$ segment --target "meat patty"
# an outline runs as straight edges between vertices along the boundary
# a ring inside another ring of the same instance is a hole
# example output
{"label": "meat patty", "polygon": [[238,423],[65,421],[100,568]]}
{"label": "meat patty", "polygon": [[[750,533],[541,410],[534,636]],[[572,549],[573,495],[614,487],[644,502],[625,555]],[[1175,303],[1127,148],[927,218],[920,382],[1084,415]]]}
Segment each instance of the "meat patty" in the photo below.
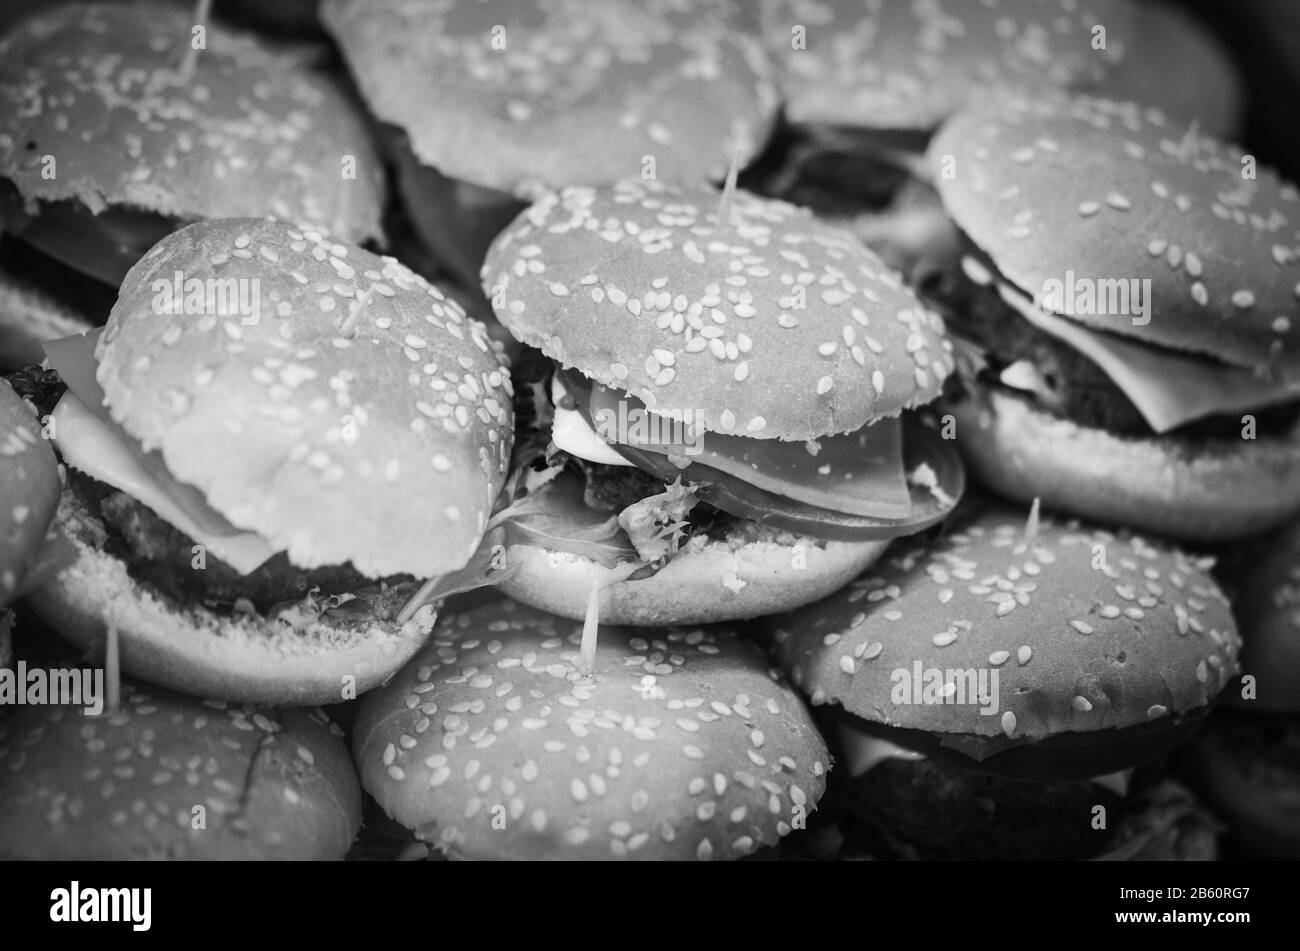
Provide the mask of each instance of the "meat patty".
{"label": "meat patty", "polygon": [[[130,576],[178,604],[201,602],[210,607],[230,609],[240,600],[249,602],[260,613],[267,613],[273,605],[299,600],[314,588],[323,596],[353,592],[374,586],[375,582],[346,565],[303,570],[291,564],[284,553],[279,553],[248,575],[241,575],[236,569],[207,552],[196,568],[196,542],[133,497],[69,467],[67,486],[99,513],[107,534],[105,549],[123,561]],[[394,584],[409,578],[393,578]]]}

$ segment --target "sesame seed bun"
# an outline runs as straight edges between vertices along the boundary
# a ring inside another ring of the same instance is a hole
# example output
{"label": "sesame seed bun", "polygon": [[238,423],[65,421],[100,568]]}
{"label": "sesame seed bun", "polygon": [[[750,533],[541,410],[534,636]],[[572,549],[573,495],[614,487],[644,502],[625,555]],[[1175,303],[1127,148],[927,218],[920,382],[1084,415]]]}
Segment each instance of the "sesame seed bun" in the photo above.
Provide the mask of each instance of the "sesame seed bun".
{"label": "sesame seed bun", "polygon": [[42,435],[41,427],[33,412],[5,381],[0,380],[0,610],[13,599],[55,514],[61,485],[57,461],[51,448]]}
{"label": "sesame seed bun", "polygon": [[1063,315],[1100,329],[1137,338],[1154,345],[1209,355],[1234,366],[1300,372],[1300,252],[1300,192],[1264,167],[1253,182],[1244,177],[1241,151],[1205,138],[1187,139],[1187,158],[1178,152],[1189,130],[1155,110],[1093,99],[1039,101],[1009,100],[980,104],[958,115],[938,133],[930,149],[931,162],[940,168],[948,155],[955,159],[956,176],[938,175],[940,196],[959,227],[993,260],[1002,275],[1040,301],[1048,281],[1064,281],[1069,270],[1089,279],[1150,279],[1152,316],[1146,324],[1112,316]]}
{"label": "sesame seed bun", "polygon": [[41,342],[87,331],[94,326],[87,317],[62,303],[42,287],[0,267],[0,372],[40,362],[44,359]]}
{"label": "sesame seed bun", "polygon": [[489,859],[681,859],[738,858],[776,842],[812,810],[824,790],[829,754],[796,694],[770,670],[758,648],[723,629],[599,629],[594,678],[577,669],[582,626],[504,601],[443,619],[428,647],[390,683],[364,700],[354,727],[354,752],[364,787],[400,822],[453,857]]}
{"label": "sesame seed bun", "polygon": [[602,384],[630,393],[655,412],[693,414],[707,430],[765,439],[805,440],[853,430],[932,400],[954,365],[939,317],[926,310],[888,267],[846,231],[815,219],[808,210],[736,191],[728,228],[715,228],[719,195],[709,188],[677,188],[630,178],[610,188],[570,188],[549,195],[521,215],[493,245],[484,269],[484,286],[502,323],[519,339]]}
{"label": "sesame seed bun", "polygon": [[752,522],[740,522],[725,539],[703,538],[684,547],[662,568],[646,579],[624,580],[643,564],[635,562],[608,568],[581,555],[526,545],[509,545],[505,561],[518,569],[499,585],[502,591],[519,601],[568,618],[583,619],[592,585],[600,583],[600,619],[605,623],[624,625],[699,624],[758,617],[807,604],[839,589],[879,557],[888,542],[841,542],[799,537],[766,530]]}
{"label": "sesame seed bun", "polygon": [[1300,441],[1293,437],[1195,443],[1166,438],[1129,438],[1079,424],[1036,409],[1028,399],[991,387],[978,395],[944,402],[944,409],[957,419],[957,443],[973,481],[1005,497],[1027,504],[1037,497],[1047,506],[1098,521],[1198,543],[1230,542],[1259,536],[1300,513],[1300,482],[1294,477],[1300,466]]}
{"label": "sesame seed bun", "polygon": [[1243,672],[1255,678],[1255,698],[1248,700],[1242,699],[1240,690],[1229,691],[1228,698],[1238,708],[1260,712],[1300,714],[1300,523],[1295,523],[1266,541],[1248,560],[1241,590],[1235,604],[1245,643],[1242,656]]}
{"label": "sesame seed bun", "polygon": [[360,825],[361,796],[341,732],[319,711],[264,711],[193,699],[123,684],[120,709],[89,717],[78,707],[28,705],[0,722],[0,855],[8,860],[245,859],[333,860],[342,858]]}
{"label": "sesame seed bun", "polygon": [[[996,4],[961,1],[863,3],[850,0],[811,5],[794,0],[762,0],[761,11],[762,32],[786,103],[786,115],[794,123],[918,130],[931,129],[969,100],[977,99],[1001,86],[1084,88],[1094,85],[1121,57],[1132,28],[1132,10],[1127,0],[1000,0]],[[1107,31],[1107,48],[1095,51],[1093,28],[1101,24]]]}
{"label": "sesame seed bun", "polygon": [[121,669],[131,676],[186,693],[241,702],[299,706],[337,702],[376,687],[404,664],[427,638],[435,619],[435,608],[427,605],[403,626],[392,620],[415,591],[414,583],[395,586],[374,600],[370,613],[335,617],[325,613],[294,620],[212,610],[198,602],[181,604],[132,578],[123,560],[102,549],[107,530],[98,516],[72,491],[63,492],[55,524],[71,539],[77,558],[26,594],[26,608],[65,639],[86,651],[102,651],[110,625],[118,630]]}
{"label": "sesame seed bun", "polygon": [[[186,81],[174,75],[190,44],[193,11],[180,5],[153,2],[132,4],[71,4],[54,7],[22,22],[0,42],[0,177],[13,182],[33,214],[41,202],[74,201],[95,215],[119,205],[181,220],[268,215],[312,223],[355,241],[380,237],[379,218],[384,199],[383,171],[358,110],[335,82],[261,43],[210,21],[193,76]],[[355,177],[345,177],[345,158],[355,159]],[[43,156],[56,158],[56,174],[49,176]]]}
{"label": "sesame seed bun", "polygon": [[[1225,597],[1202,565],[1175,550],[1157,547],[1137,537],[1041,519],[1033,541],[1025,542],[1025,512],[992,505],[932,544],[905,541],[852,585],[822,602],[772,620],[779,659],[815,704],[831,703],[864,720],[893,727],[998,741],[1002,746],[1022,745],[1064,734],[1111,734],[1129,728],[1176,722],[1182,715],[1202,712],[1238,669],[1239,637]],[[981,703],[895,703],[895,670],[911,672],[918,661],[923,669],[998,670],[997,710],[984,716]]]}
{"label": "sesame seed bun", "polygon": [[746,162],[762,145],[778,106],[760,44],[741,27],[736,6],[728,1],[689,3],[616,1],[599,4],[552,2],[521,7],[510,0],[441,6],[386,0],[329,0],[321,5],[321,19],[337,41],[371,109],[379,119],[408,132],[416,158],[447,176],[523,197],[568,184],[599,184],[642,172],[644,157],[653,156],[656,174],[664,180],[694,183],[724,175],[735,148]]}
{"label": "sesame seed bun", "polygon": [[[368,578],[407,573],[426,578],[463,567],[476,549],[493,502],[503,486],[512,438],[511,384],[498,346],[441,291],[394,260],[334,241],[312,230],[267,220],[240,219],[192,225],[162,240],[130,271],[98,347],[98,379],[113,417],[148,450],[159,449],[171,475],[202,490],[211,505],[238,527],[257,532],[301,568],[350,563]],[[177,272],[189,279],[257,281],[260,315],[249,317],[158,313],[155,279],[170,283]],[[365,308],[353,307],[368,292]]]}
{"label": "sesame seed bun", "polygon": [[1095,91],[1097,95],[1117,100],[1142,102],[1182,121],[1197,121],[1202,133],[1221,140],[1234,140],[1241,126],[1245,108],[1244,84],[1231,54],[1219,37],[1183,7],[1167,0],[1145,0],[1132,6],[1136,21],[1127,39],[1125,54],[1119,64],[1110,70]]}

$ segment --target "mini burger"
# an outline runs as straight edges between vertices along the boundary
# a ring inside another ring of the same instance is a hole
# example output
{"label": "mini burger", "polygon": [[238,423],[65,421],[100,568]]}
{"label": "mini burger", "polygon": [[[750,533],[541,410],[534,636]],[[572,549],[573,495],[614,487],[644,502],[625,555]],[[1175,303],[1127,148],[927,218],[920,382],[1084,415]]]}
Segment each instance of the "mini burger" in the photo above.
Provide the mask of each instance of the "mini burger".
{"label": "mini burger", "polygon": [[392,681],[363,699],[353,730],[353,752],[365,788],[391,816],[426,842],[455,859],[725,860],[749,857],[805,826],[825,787],[828,762],[825,744],[798,696],[768,664],[757,647],[726,629],[626,629],[585,626],[502,599],[441,619],[432,639]]}
{"label": "mini burger", "polygon": [[161,238],[186,223],[210,218],[273,215],[322,227],[353,243],[378,237],[384,174],[357,108],[335,81],[303,64],[303,59],[213,23],[203,25],[205,49],[193,50],[194,13],[173,2],[54,5],[21,22],[0,40],[0,227],[71,269],[117,288],[130,267]]}
{"label": "mini burger", "polygon": [[965,111],[942,129],[930,149],[941,198],[966,239],[962,254],[928,292],[968,356],[948,408],[957,421],[957,440],[976,479],[991,490],[1023,503],[1040,496],[1045,505],[1094,519],[1199,542],[1220,542],[1263,534],[1300,512],[1300,192],[1240,151],[1206,139],[1150,109],[1094,100],[1006,100]]}
{"label": "mini burger", "polygon": [[268,710],[194,699],[125,683],[118,708],[92,717],[76,706],[25,706],[0,722],[0,860],[341,860],[361,824],[361,794],[342,734],[319,710]]}
{"label": "mini burger", "polygon": [[690,185],[721,180],[735,152],[745,162],[761,148],[779,107],[759,42],[741,23],[740,4],[729,0],[528,0],[449,0],[440,4],[418,0],[325,0],[320,15],[339,46],[371,110],[386,129],[386,146],[395,166],[401,196],[422,238],[461,280],[475,282],[490,241],[530,202],[547,190],[568,185],[602,185],[637,174]]}
{"label": "mini burger", "polygon": [[582,618],[595,588],[602,620],[617,624],[699,623],[758,616],[818,599],[848,582],[894,538],[933,526],[953,508],[965,485],[957,455],[937,434],[903,413],[931,401],[954,364],[940,323],[881,261],[850,235],[793,206],[749,195],[628,180],[608,188],[568,188],[541,199],[492,245],[483,283],[505,328],[540,354],[516,375],[522,432],[504,509],[493,521],[511,571],[502,590],[527,603],[569,617]]}
{"label": "mini burger", "polygon": [[1005,89],[1091,89],[1122,59],[1135,20],[1130,0],[1004,0],[974,3],[967,0],[828,0],[761,0],[761,31],[784,102],[784,119],[812,140],[853,142],[866,151],[899,157],[923,150],[925,139],[949,116],[969,101],[985,99]]}
{"label": "mini burger", "polygon": [[1234,710],[1221,710],[1188,748],[1185,760],[1190,775],[1208,800],[1229,822],[1229,843],[1236,853],[1244,857],[1300,860],[1300,525],[1292,525],[1254,551],[1236,604],[1243,633],[1242,680],[1230,689],[1227,698]]}
{"label": "mini burger", "polygon": [[433,605],[409,605],[420,580],[457,572],[472,559],[505,476],[512,438],[511,388],[499,347],[442,292],[397,263],[309,229],[267,220],[234,219],[190,226],[162,240],[130,271],[103,334],[69,338],[46,345],[53,371],[32,371],[24,384],[41,407],[69,476],[57,522],[78,548],[76,561],[31,593],[28,605],[51,627],[81,647],[99,644],[110,626],[120,634],[122,669],[136,677],[198,695],[252,702],[299,704],[338,701],[382,682],[418,648],[433,625]]}
{"label": "mini burger", "polygon": [[1124,813],[1127,771],[1158,759],[1191,736],[1219,691],[1237,674],[1239,640],[1227,601],[1201,563],[1138,538],[1052,521],[994,506],[976,512],[973,505],[934,543],[902,543],[867,573],[831,598],[770,621],[778,661],[823,713],[839,764],[829,795],[847,824],[873,828],[899,855],[924,858],[1057,859],[1092,856],[1105,850]]}

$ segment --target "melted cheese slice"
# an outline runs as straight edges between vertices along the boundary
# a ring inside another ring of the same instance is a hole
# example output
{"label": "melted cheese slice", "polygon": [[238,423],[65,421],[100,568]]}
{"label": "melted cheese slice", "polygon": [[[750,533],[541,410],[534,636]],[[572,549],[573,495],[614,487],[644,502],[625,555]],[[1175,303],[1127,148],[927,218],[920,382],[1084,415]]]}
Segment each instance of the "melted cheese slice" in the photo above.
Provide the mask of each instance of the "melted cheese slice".
{"label": "melted cheese slice", "polygon": [[276,554],[276,550],[258,535],[250,532],[223,534],[207,530],[160,484],[142,450],[89,409],[70,389],[57,405],[52,415],[54,422],[54,440],[65,463],[104,483],[128,493],[216,557],[230,565],[242,574],[248,574]]}
{"label": "melted cheese slice", "polygon": [[924,754],[902,747],[887,740],[873,736],[847,725],[840,725],[839,729],[842,749],[845,755],[845,766],[850,776],[857,778],[887,759],[896,759],[914,761],[926,759]]}
{"label": "melted cheese slice", "polygon": [[104,395],[96,377],[97,365],[95,350],[103,331],[99,329],[43,343],[49,362],[69,389],[52,414],[55,421],[53,438],[65,462],[99,481],[128,493],[242,574],[249,574],[277,552],[257,534],[236,529],[208,503],[199,490],[172,477],[158,452],[149,452],[112,420],[104,403]]}
{"label": "melted cheese slice", "polygon": [[583,414],[575,409],[564,409],[561,404],[568,392],[561,381],[559,373],[553,373],[551,380],[552,400],[555,406],[552,429],[552,439],[557,447],[573,456],[597,464],[632,467],[631,463],[608,444],[587,421]]}
{"label": "melted cheese slice", "polygon": [[1097,365],[1127,397],[1157,434],[1166,433],[1193,421],[1217,414],[1242,413],[1300,400],[1300,388],[1262,379],[1243,369],[1227,366],[1207,358],[1137,343],[1114,334],[1091,330],[1068,319],[1047,313],[1001,282],[997,287],[1004,301],[1038,329],[1067,344]]}
{"label": "melted cheese slice", "polygon": [[[653,443],[632,421],[628,431],[620,433],[619,440],[637,449],[666,456],[677,465],[699,464],[775,495],[829,511],[882,519],[905,519],[911,511],[911,498],[904,473],[901,419],[884,419],[851,433],[824,437],[807,443],[757,439],[704,431],[690,453],[685,446]],[[593,384],[589,404],[591,417],[613,421],[629,416],[642,421],[651,415],[638,400],[598,384]]]}

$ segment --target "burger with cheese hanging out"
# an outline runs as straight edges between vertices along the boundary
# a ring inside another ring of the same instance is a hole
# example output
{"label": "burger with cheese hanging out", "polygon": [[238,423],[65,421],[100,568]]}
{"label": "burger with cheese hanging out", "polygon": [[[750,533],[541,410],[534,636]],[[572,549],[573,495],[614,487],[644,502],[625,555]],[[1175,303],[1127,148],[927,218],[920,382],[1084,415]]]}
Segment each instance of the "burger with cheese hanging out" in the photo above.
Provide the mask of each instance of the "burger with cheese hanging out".
{"label": "burger with cheese hanging out", "polygon": [[1097,99],[1049,100],[1006,99],[973,107],[946,124],[930,147],[941,197],[964,239],[945,276],[924,292],[944,314],[965,355],[947,406],[957,421],[957,441],[975,481],[1023,504],[1040,496],[1044,505],[1092,519],[1198,542],[1224,542],[1257,536],[1286,523],[1300,508],[1300,191],[1239,150],[1210,140],[1155,110]]}
{"label": "burger with cheese hanging out", "polygon": [[441,291],[399,264],[315,231],[269,220],[235,219],[191,225],[158,243],[128,274],[106,329],[46,344],[53,370],[32,369],[14,377],[21,392],[39,406],[69,475],[56,522],[77,548],[75,559],[29,594],[29,608],[57,632],[82,647],[98,647],[110,626],[120,635],[123,672],[176,690],[229,700],[302,705],[346,700],[384,680],[415,652],[433,627],[435,607],[416,599],[420,579],[454,577],[471,563],[505,474],[512,440],[511,382],[497,343]]}
{"label": "burger with cheese hanging out", "polygon": [[873,832],[895,854],[920,859],[1065,859],[1097,856],[1120,844],[1112,838],[1124,817],[1153,808],[1147,797],[1129,801],[1130,785],[1141,785],[1139,771],[1188,740],[1239,669],[1240,638],[1225,596],[1208,573],[1209,563],[1134,536],[1039,517],[1036,504],[1028,517],[1000,504],[971,503],[936,542],[904,542],[847,587],[821,602],[769,620],[777,660],[818,709],[837,760],[828,797],[844,824]]}
{"label": "burger with cheese hanging out", "polygon": [[954,365],[940,323],[878,258],[848,233],[818,221],[807,211],[733,190],[723,192],[631,180],[606,188],[569,188],[550,194],[520,216],[492,246],[483,284],[502,323],[535,353],[515,370],[521,432],[503,509],[488,530],[508,566],[502,589],[522,601],[568,617],[583,618],[589,598],[598,596],[601,621],[618,624],[696,623],[757,616],[809,602],[840,587],[876,558],[891,539],[937,524],[963,492],[963,475],[953,450],[908,412],[933,400]]}

